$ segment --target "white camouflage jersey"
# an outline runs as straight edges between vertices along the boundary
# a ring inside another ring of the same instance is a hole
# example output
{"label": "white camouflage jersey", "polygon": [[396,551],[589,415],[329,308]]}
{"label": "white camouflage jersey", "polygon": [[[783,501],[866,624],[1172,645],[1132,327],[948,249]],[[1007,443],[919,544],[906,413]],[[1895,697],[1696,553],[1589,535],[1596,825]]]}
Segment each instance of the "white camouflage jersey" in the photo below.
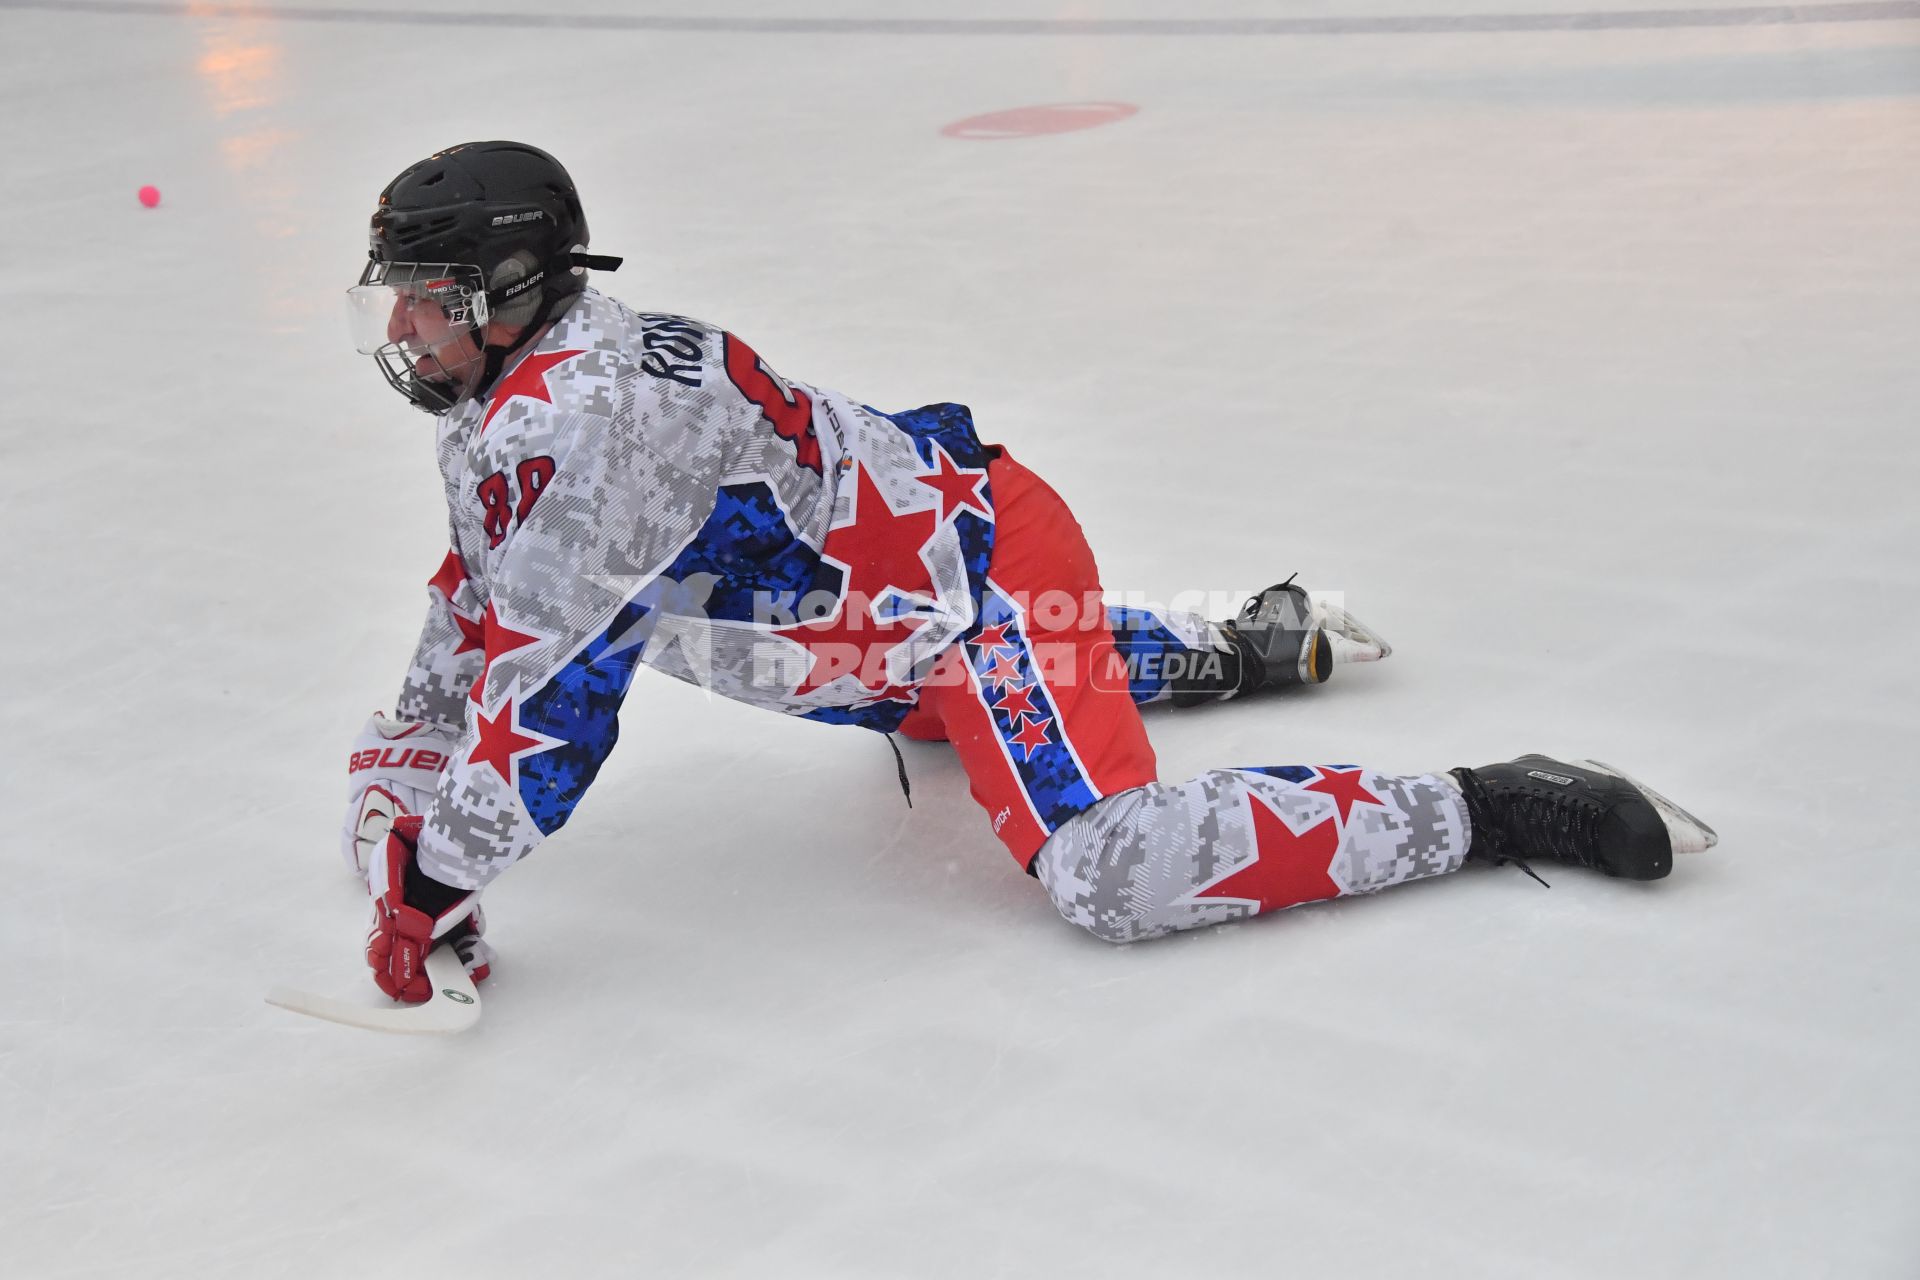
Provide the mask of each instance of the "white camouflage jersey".
{"label": "white camouflage jersey", "polygon": [[438,452],[450,514],[452,548],[432,581],[428,617],[397,710],[459,740],[427,814],[420,863],[436,880],[479,888],[565,823],[617,738],[617,709],[639,663],[738,700],[792,714],[891,731],[907,712],[934,657],[974,625],[993,534],[987,458],[963,406],[939,405],[892,416],[772,372],[739,338],[687,317],[639,313],[591,289],[480,398],[463,403],[440,418]]}

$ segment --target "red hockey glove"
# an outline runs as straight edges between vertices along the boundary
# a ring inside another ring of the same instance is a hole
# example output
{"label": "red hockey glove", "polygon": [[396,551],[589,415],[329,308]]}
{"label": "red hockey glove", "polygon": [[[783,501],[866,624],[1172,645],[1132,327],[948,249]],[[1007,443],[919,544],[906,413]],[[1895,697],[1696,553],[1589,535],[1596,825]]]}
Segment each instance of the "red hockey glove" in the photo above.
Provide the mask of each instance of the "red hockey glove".
{"label": "red hockey glove", "polygon": [[376,848],[368,873],[374,912],[365,952],[376,983],[389,997],[409,1003],[425,1002],[433,993],[425,971],[425,957],[435,945],[454,945],[476,983],[489,975],[492,952],[482,937],[485,922],[479,911],[478,891],[461,890],[432,879],[417,867],[417,844],[423,821],[419,814],[396,818],[383,844]]}

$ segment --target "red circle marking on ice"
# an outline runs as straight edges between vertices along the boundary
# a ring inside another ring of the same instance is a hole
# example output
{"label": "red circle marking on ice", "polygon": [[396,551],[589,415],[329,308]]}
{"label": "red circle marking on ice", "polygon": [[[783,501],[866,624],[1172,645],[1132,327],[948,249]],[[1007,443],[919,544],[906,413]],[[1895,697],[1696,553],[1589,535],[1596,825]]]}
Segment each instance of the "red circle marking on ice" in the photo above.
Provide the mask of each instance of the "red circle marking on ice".
{"label": "red circle marking on ice", "polygon": [[1127,118],[1140,110],[1136,105],[1117,102],[1078,102],[1019,107],[970,117],[947,125],[940,131],[943,136],[966,140],[997,140],[1045,135],[1085,129]]}

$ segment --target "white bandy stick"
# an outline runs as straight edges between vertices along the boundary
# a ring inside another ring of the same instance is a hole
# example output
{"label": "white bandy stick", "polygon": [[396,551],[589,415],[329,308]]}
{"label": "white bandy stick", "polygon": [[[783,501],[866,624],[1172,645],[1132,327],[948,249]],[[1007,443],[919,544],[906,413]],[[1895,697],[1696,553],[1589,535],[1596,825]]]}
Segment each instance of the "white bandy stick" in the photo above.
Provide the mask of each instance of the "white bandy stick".
{"label": "white bandy stick", "polygon": [[304,992],[283,986],[274,986],[265,997],[268,1003],[294,1012],[358,1028],[401,1034],[450,1035],[466,1030],[478,1021],[481,1009],[476,990],[456,950],[450,946],[440,946],[429,953],[424,969],[434,991],[425,1003],[370,1006]]}

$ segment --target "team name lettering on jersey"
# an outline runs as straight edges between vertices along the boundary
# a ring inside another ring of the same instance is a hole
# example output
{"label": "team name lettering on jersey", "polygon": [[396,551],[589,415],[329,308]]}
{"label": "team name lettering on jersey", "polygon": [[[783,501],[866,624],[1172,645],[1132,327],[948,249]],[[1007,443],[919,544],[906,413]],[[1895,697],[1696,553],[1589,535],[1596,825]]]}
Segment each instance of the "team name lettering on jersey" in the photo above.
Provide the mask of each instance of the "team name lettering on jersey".
{"label": "team name lettering on jersey", "polygon": [[702,385],[702,365],[704,357],[698,326],[679,316],[649,315],[640,317],[642,324],[640,335],[642,352],[638,362],[643,371],[653,376],[667,379],[695,389]]}

